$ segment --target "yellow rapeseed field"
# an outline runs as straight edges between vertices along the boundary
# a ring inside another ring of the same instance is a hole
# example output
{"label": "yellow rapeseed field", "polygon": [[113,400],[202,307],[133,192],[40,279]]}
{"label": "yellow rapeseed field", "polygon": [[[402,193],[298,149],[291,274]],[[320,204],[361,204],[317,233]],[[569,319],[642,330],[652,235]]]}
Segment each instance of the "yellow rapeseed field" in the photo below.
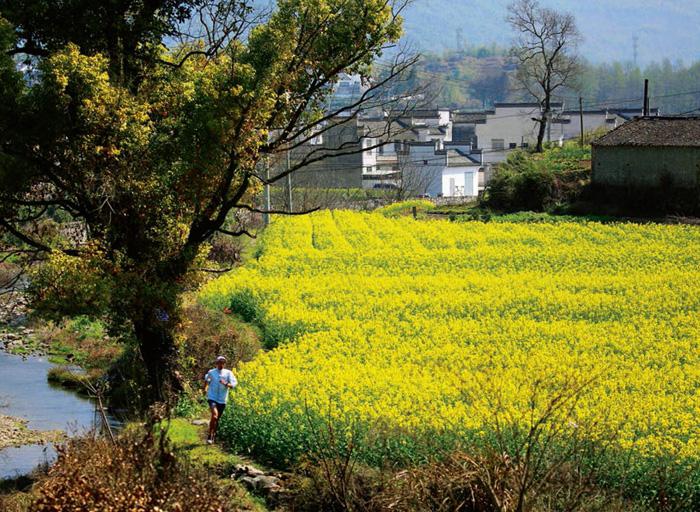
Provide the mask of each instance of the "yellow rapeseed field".
{"label": "yellow rapeseed field", "polygon": [[232,397],[232,412],[221,429],[236,443],[278,460],[293,458],[307,449],[318,418],[334,423],[341,432],[358,428],[381,434],[365,436],[366,452],[398,457],[419,458],[437,445],[486,436],[497,419],[527,422],[533,410],[546,405],[546,392],[541,402],[533,403],[534,389],[556,391],[588,382],[572,413],[591,437],[613,435],[616,445],[646,456],[698,461],[700,452],[700,229],[689,226],[581,223],[534,224],[427,221],[387,218],[377,213],[327,212],[276,220],[262,238],[259,258],[204,287],[200,299],[216,308],[245,308],[278,339],[297,335],[238,370],[241,385]]}

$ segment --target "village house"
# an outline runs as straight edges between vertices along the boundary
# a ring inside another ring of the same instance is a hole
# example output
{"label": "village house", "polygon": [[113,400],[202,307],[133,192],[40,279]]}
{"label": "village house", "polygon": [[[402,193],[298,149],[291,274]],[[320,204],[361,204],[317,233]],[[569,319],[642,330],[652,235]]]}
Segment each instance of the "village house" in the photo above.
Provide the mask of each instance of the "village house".
{"label": "village house", "polygon": [[[509,153],[517,149],[524,149],[532,146],[536,143],[538,124],[535,119],[539,118],[541,110],[539,103],[496,103],[494,109],[481,112],[456,112],[452,114],[453,128],[453,141],[466,142],[483,151],[483,160],[486,165],[499,163],[505,161]],[[581,135],[580,110],[564,110],[561,102],[552,103],[552,116],[546,132],[545,141],[563,143],[564,141],[576,139]],[[584,132],[590,132],[602,129],[611,130],[644,113],[640,109],[623,109],[583,110],[583,124]],[[650,114],[657,115],[659,109],[653,109]]]}
{"label": "village house", "polygon": [[[643,108],[620,108],[615,109],[583,110],[583,127],[584,133],[593,132],[603,129],[610,131],[625,123],[643,115]],[[558,141],[576,140],[580,137],[581,129],[581,114],[579,110],[564,110],[556,117],[552,119],[551,136],[551,140]],[[657,116],[659,113],[658,109],[650,109],[650,116]]]}
{"label": "village house", "polygon": [[645,117],[635,119],[622,125],[595,141],[592,146],[592,184],[602,187],[634,189],[639,188],[671,187],[683,189],[697,189],[700,185],[700,117]]}
{"label": "village house", "polygon": [[432,197],[476,197],[483,188],[483,167],[481,157],[481,152],[473,150],[469,144],[439,141],[427,142],[410,141],[403,144],[403,149],[400,154],[400,168],[404,187],[409,189],[416,195],[428,194]]}
{"label": "village house", "polygon": [[[485,188],[494,166],[504,161],[513,150],[531,147],[535,144],[540,108],[538,103],[496,103],[494,109],[481,112],[452,112],[444,108],[420,109],[409,111],[376,112],[345,119],[339,118],[342,123],[332,127],[290,152],[290,161],[297,162],[309,155],[333,154],[335,149],[342,148],[344,154],[312,163],[294,173],[292,180],[295,187],[320,188],[409,188],[419,193],[448,196],[473,196]],[[563,102],[552,104],[553,110],[545,140],[562,143],[580,137],[580,111],[563,109]],[[605,109],[583,111],[583,125],[585,133],[600,129],[613,130],[642,114],[641,109]],[[286,165],[286,155],[272,167],[283,171]],[[471,174],[477,166],[475,187],[470,180]],[[443,186],[443,174],[449,177]]]}

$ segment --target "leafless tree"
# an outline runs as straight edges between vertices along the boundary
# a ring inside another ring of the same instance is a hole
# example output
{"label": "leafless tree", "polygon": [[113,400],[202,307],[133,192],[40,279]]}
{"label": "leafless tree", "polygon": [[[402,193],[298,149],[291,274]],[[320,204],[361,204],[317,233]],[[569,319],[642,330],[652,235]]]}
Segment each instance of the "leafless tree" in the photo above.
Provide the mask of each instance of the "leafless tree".
{"label": "leafless tree", "polygon": [[543,7],[535,0],[519,0],[510,5],[507,20],[517,35],[511,53],[518,63],[516,78],[519,85],[540,104],[540,116],[535,119],[538,125],[536,152],[541,152],[548,122],[551,116],[553,95],[559,89],[573,84],[580,68],[577,50],[581,37],[576,25],[573,15],[556,11],[552,9]]}
{"label": "leafless tree", "polygon": [[419,163],[409,158],[399,158],[399,170],[400,176],[397,181],[396,198],[399,201],[426,194],[431,184],[435,179],[439,179],[435,172],[433,167],[427,168]]}

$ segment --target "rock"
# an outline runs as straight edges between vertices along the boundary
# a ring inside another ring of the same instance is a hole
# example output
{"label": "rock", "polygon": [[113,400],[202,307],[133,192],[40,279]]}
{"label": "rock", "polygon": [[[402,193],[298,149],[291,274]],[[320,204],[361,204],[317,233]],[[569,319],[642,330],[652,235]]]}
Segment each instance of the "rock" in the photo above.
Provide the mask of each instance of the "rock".
{"label": "rock", "polygon": [[196,419],[191,421],[191,424],[197,426],[204,426],[209,424],[209,421],[204,419]]}
{"label": "rock", "polygon": [[246,477],[248,476],[240,478],[240,482],[250,491],[255,491],[256,489],[256,483],[254,478],[252,477]]}
{"label": "rock", "polygon": [[247,476],[254,477],[261,476],[265,474],[264,472],[252,466],[239,464],[239,465],[234,466],[234,473],[233,478],[239,478],[243,476]]}
{"label": "rock", "polygon": [[253,478],[255,489],[258,492],[264,495],[268,493],[272,489],[276,488],[280,488],[279,483],[279,479],[273,476],[265,475],[261,475]]}

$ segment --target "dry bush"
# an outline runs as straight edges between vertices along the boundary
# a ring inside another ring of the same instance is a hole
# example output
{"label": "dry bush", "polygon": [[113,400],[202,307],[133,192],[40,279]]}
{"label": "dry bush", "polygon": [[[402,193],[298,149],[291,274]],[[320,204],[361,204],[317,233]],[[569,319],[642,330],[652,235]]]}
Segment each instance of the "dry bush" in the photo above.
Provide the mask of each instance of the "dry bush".
{"label": "dry bush", "polygon": [[381,470],[358,464],[348,464],[348,459],[344,457],[329,459],[321,459],[314,456],[305,459],[297,466],[294,478],[290,484],[292,490],[290,508],[296,511],[317,511],[340,512],[344,511],[363,512],[383,510],[376,502],[378,497],[385,495],[385,488],[391,477],[391,472]]}
{"label": "dry bush", "polygon": [[0,262],[0,290],[7,287],[9,288],[14,282],[21,270],[19,266],[12,263],[6,262]]}
{"label": "dry bush", "polygon": [[98,369],[106,370],[121,356],[124,350],[124,346],[116,340],[108,336],[104,327],[100,322],[91,320],[86,317],[78,317],[70,319],[65,319],[58,323],[52,321],[41,323],[36,327],[35,334],[37,338],[42,344],[50,347],[50,352],[56,357],[62,357],[67,362],[78,365],[87,369]]}
{"label": "dry bush", "polygon": [[208,260],[213,261],[222,265],[232,265],[241,261],[241,253],[243,249],[243,244],[240,238],[223,235],[219,235],[213,239],[208,255]]}
{"label": "dry bush", "polygon": [[468,512],[547,512],[564,511],[575,512],[644,510],[642,505],[625,502],[619,491],[604,486],[605,477],[599,472],[609,456],[609,441],[600,436],[590,442],[597,425],[585,424],[577,415],[579,401],[594,380],[579,382],[564,382],[553,388],[540,381],[533,384],[528,402],[530,410],[521,418],[510,417],[497,396],[492,397],[493,420],[486,427],[488,435],[477,442],[465,440],[462,450],[434,461],[397,472],[374,470],[358,463],[354,439],[336,434],[331,423],[314,431],[315,446],[310,447],[308,460],[300,469],[308,480],[297,483],[295,508],[300,510],[415,511],[447,512],[457,510]]}
{"label": "dry bush", "polygon": [[183,378],[191,385],[200,386],[205,371],[211,367],[214,359],[221,354],[227,356],[229,366],[234,366],[242,361],[250,361],[261,348],[258,333],[251,327],[239,321],[231,315],[225,312],[210,309],[198,304],[194,304],[185,307],[183,313],[183,320],[179,326],[178,337],[180,344],[180,352],[181,370]]}
{"label": "dry bush", "polygon": [[638,510],[614,493],[598,487],[588,471],[584,471],[575,464],[561,464],[551,470],[545,480],[536,482],[536,489],[528,489],[527,499],[520,501],[520,494],[527,479],[523,465],[507,455],[494,453],[474,455],[455,453],[445,460],[425,465],[398,473],[380,496],[376,497],[373,504],[375,510],[447,512],[457,510],[468,512],[500,512],[531,511],[545,512],[572,511],[586,512],[593,511],[608,512]]}
{"label": "dry bush", "polygon": [[59,450],[58,460],[50,469],[47,478],[38,485],[39,497],[29,509],[36,512],[63,511],[89,511],[108,510],[116,512],[137,510],[162,511],[200,511],[205,512],[243,510],[238,505],[242,493],[231,485],[223,485],[203,469],[194,467],[174,457],[165,435],[154,434],[149,430],[145,432],[132,432],[124,434],[115,444],[103,439],[85,439],[73,440]]}

